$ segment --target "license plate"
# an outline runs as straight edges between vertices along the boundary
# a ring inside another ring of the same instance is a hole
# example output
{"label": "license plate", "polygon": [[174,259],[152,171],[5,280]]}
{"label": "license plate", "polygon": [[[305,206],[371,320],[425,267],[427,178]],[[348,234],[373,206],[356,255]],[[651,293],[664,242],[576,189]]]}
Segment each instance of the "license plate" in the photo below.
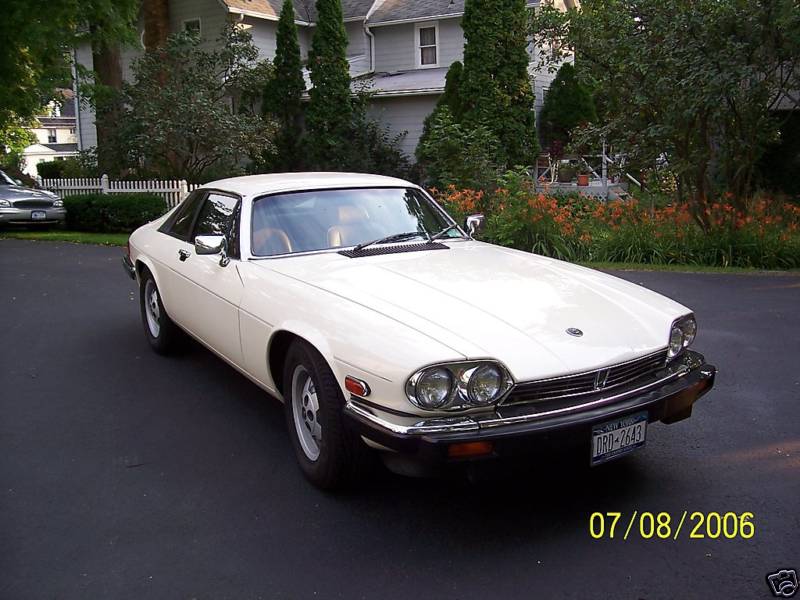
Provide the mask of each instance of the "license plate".
{"label": "license plate", "polygon": [[645,444],[648,415],[646,411],[592,426],[592,441],[591,464],[596,465],[618,457],[639,448]]}
{"label": "license plate", "polygon": [[46,219],[46,211],[32,211],[31,214],[31,218],[34,220],[42,220]]}

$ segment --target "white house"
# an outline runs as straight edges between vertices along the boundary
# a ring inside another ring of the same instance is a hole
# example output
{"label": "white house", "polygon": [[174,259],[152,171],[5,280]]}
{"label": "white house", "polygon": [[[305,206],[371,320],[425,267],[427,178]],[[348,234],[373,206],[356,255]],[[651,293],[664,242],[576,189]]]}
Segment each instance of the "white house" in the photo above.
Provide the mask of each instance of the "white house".
{"label": "white house", "polygon": [[78,153],[76,130],[75,104],[70,90],[65,90],[63,100],[51,101],[47,106],[44,114],[37,117],[36,126],[31,130],[37,141],[23,150],[24,164],[23,171],[34,178],[38,173],[36,168],[39,163],[65,159]]}
{"label": "white house", "polygon": [[[439,96],[443,91],[447,69],[455,61],[463,59],[464,37],[461,22],[465,0],[342,0],[345,26],[349,40],[347,55],[352,77],[372,76],[373,99],[371,114],[396,133],[406,133],[402,149],[412,158],[422,130],[423,121],[433,109]],[[196,30],[207,43],[213,43],[226,23],[232,21],[249,30],[263,58],[274,59],[276,47],[276,30],[283,0],[170,0],[171,31]],[[316,17],[313,0],[293,0],[297,14],[301,52],[305,59],[311,43]],[[93,113],[82,104],[79,116],[79,148],[87,148],[96,144]],[[539,109],[553,74],[538,73],[531,70]],[[128,48],[123,54],[123,74],[129,78],[131,61],[144,50],[140,48]],[[85,67],[92,69],[92,55],[88,46],[76,50],[76,60]],[[529,0],[528,7],[538,6],[539,0]]]}

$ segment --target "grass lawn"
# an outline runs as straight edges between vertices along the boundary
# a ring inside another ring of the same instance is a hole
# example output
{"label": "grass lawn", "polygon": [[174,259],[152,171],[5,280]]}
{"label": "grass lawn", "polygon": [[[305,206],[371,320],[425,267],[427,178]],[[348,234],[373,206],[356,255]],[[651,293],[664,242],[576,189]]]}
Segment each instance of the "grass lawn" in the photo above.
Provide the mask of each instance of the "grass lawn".
{"label": "grass lawn", "polygon": [[0,230],[0,239],[6,238],[41,241],[61,241],[75,243],[114,246],[123,246],[127,244],[129,233],[98,233],[80,232],[57,229],[40,231],[26,230]]}

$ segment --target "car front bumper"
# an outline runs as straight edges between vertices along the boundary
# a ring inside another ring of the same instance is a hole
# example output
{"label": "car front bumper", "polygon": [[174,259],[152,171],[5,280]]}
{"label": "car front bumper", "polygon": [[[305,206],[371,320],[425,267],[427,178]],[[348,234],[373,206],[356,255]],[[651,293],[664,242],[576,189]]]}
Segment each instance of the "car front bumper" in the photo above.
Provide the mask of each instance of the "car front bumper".
{"label": "car front bumper", "polygon": [[448,448],[454,444],[483,441],[492,442],[491,456],[511,455],[546,445],[556,445],[577,440],[585,440],[588,448],[592,425],[646,410],[649,422],[671,423],[690,417],[693,403],[713,387],[717,368],[705,363],[704,357],[696,352],[687,351],[679,357],[655,373],[632,384],[585,396],[575,404],[554,410],[542,410],[535,402],[517,405],[498,406],[491,411],[460,416],[444,416],[428,418],[412,415],[397,414],[383,410],[379,405],[352,396],[345,405],[345,412],[355,430],[365,438],[388,449],[428,462],[443,462],[457,460],[448,457]]}
{"label": "car front bumper", "polygon": [[[12,207],[2,207],[0,210],[0,224],[19,225],[27,225],[50,224],[62,223],[65,221],[67,212],[65,208],[39,208],[27,209]],[[45,212],[45,218],[41,219],[34,219],[32,215],[35,212]]]}

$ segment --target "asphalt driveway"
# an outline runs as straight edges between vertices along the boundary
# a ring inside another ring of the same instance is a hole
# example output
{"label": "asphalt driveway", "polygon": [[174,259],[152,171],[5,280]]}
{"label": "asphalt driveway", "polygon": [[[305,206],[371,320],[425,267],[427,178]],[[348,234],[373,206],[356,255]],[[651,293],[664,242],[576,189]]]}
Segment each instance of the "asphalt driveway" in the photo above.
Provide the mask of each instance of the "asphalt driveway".
{"label": "asphalt driveway", "polygon": [[[653,425],[644,451],[594,470],[581,461],[549,457],[491,481],[472,484],[455,477],[429,480],[407,479],[378,470],[363,489],[344,495],[325,495],[307,484],[294,463],[279,404],[202,348],[191,343],[182,355],[166,359],[151,353],[142,335],[135,286],[120,269],[120,249],[0,239],[0,599],[81,598],[661,598],[770,598],[765,575],[780,568],[800,568],[800,277],[662,273],[620,274],[695,308],[701,330],[696,347],[721,369],[715,390],[699,402],[691,419],[671,426]],[[755,535],[750,539],[641,539],[591,539],[588,519],[594,511],[666,511],[679,516],[684,511],[754,513]]]}

